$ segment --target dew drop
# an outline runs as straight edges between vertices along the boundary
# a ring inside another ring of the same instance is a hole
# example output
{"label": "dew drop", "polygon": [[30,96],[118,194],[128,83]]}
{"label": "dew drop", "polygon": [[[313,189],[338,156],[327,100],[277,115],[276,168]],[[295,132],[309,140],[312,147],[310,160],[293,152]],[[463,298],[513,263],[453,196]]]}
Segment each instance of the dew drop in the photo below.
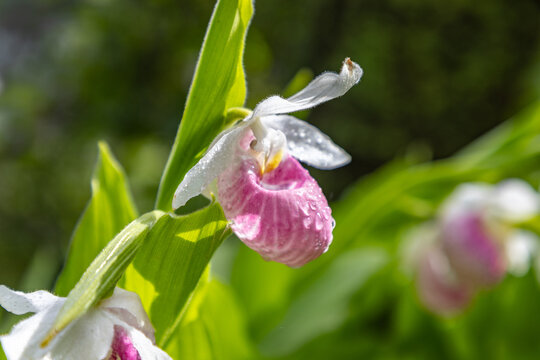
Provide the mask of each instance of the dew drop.
{"label": "dew drop", "polygon": [[318,232],[319,231],[323,228],[324,224],[324,222],[319,212],[317,212],[315,219],[315,228]]}
{"label": "dew drop", "polygon": [[299,206],[301,210],[304,215],[309,215],[310,211],[309,210],[309,206],[308,202],[302,202],[304,201],[300,202]]}

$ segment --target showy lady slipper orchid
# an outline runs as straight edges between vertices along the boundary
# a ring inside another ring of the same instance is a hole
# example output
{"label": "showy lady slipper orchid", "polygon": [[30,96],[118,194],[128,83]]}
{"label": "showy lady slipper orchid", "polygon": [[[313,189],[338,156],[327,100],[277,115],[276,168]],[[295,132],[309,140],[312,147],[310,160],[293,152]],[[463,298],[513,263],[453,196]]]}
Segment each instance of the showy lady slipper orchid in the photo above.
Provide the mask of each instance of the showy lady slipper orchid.
{"label": "showy lady slipper orchid", "polygon": [[522,252],[522,259],[517,258],[518,254],[512,250],[520,248],[526,238],[522,230],[514,229],[515,224],[526,220],[538,214],[540,207],[540,199],[538,194],[525,182],[518,180],[508,180],[495,186],[483,184],[467,184],[460,186],[448,200],[444,206],[441,215],[441,237],[442,245],[451,265],[462,281],[476,287],[491,286],[499,282],[504,276],[507,271],[520,267],[520,263],[527,261],[527,254]]}
{"label": "showy lady slipper orchid", "polygon": [[508,271],[519,277],[528,271],[531,260],[538,249],[538,239],[534,234],[517,228],[519,224],[538,214],[540,210],[540,196],[525,182],[513,179],[505,181],[497,185],[469,183],[459,186],[443,205],[436,221],[424,224],[410,233],[406,242],[405,257],[410,267],[415,267],[417,271],[417,288],[420,299],[425,306],[436,313],[448,315],[463,309],[479,290],[499,283]]}
{"label": "showy lady slipper orchid", "polygon": [[99,306],[90,310],[59,333],[51,342],[43,347],[42,342],[50,330],[66,298],[58,297],[46,291],[38,291],[28,294],[12,290],[0,284],[0,305],[10,312],[19,315],[30,313],[36,314],[16,324],[10,333],[0,337],[2,345],[8,360],[125,360],[171,360],[169,356],[154,345],[154,330],[144,310],[137,294],[116,288],[112,296],[101,301]]}
{"label": "showy lady slipper orchid", "polygon": [[334,223],[329,206],[318,184],[296,160],[321,169],[333,169],[347,164],[351,157],[318,129],[297,118],[285,114],[307,109],[345,94],[362,77],[362,69],[347,57],[339,74],[329,72],[321,74],[298,93],[286,99],[276,96],[269,97],[258,104],[250,115],[234,126],[218,135],[199,162],[187,173],[176,191],[173,202],[173,208],[180,208],[191,198],[203,192],[217,178],[217,197],[234,232],[247,245],[261,254],[265,259],[280,262],[293,267],[299,267],[316,258],[326,251],[331,242]]}

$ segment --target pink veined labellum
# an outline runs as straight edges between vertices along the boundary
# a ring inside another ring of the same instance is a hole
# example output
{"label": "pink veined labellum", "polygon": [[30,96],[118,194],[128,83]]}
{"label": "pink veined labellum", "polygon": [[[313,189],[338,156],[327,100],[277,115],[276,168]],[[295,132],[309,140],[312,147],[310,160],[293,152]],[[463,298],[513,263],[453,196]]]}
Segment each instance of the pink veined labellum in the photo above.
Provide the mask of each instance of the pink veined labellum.
{"label": "pink veined labellum", "polygon": [[139,353],[133,344],[132,341],[127,332],[122,326],[118,325],[114,325],[114,336],[113,341],[111,347],[111,353],[106,360],[142,360]]}
{"label": "pink veined labellum", "polygon": [[227,218],[232,222],[231,226],[236,235],[248,246],[259,253],[264,259],[280,262],[292,267],[299,267],[319,256],[327,250],[332,240],[333,219],[326,199],[317,183],[296,159],[287,154],[277,167],[269,172],[262,171],[259,162],[249,154],[249,150],[239,148],[236,162],[218,177],[218,197]]}
{"label": "pink veined labellum", "polygon": [[[326,72],[317,77],[298,93],[286,99],[278,96],[272,96],[260,102],[248,116],[235,126],[220,133],[197,164],[187,173],[175,192],[173,208],[181,208],[190,198],[216,187],[217,197],[234,232],[248,246],[261,254],[264,259],[279,262],[292,267],[299,267],[316,258],[326,251],[332,240],[333,219],[326,199],[317,183],[300,164],[298,160],[317,168],[328,170],[343,166],[350,162],[350,156],[317,128],[301,120],[285,114],[311,108],[319,104],[343,95],[360,80],[363,73],[359,65],[346,58],[339,73]],[[212,186],[215,180],[218,186]]]}

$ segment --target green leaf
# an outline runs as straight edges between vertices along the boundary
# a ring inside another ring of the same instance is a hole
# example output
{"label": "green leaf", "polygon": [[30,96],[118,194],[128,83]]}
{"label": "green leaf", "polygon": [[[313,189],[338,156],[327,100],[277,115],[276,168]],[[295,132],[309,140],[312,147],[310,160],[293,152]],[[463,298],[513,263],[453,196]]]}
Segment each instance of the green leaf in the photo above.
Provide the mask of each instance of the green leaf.
{"label": "green leaf", "polygon": [[56,283],[56,293],[61,296],[66,296],[80,278],[92,261],[114,236],[136,217],[136,211],[124,172],[119,163],[115,160],[106,143],[100,141],[98,159],[91,182],[92,196],[86,209],[81,217],[72,237],[68,256],[63,270]]}
{"label": "green leaf", "polygon": [[170,356],[175,359],[206,360],[255,359],[253,347],[249,340],[243,315],[229,287],[214,280],[208,283],[204,283],[199,286],[179,327],[165,349]]}
{"label": "green leaf", "polygon": [[[411,199],[419,200],[436,209],[439,203],[461,182],[479,181],[496,182],[509,177],[526,177],[537,170],[540,163],[540,102],[532,106],[473,143],[452,158],[414,166],[397,168],[387,167],[363,179],[353,186],[347,197],[333,207],[337,225],[334,233],[335,241],[329,251],[329,255],[338,253],[340,249],[353,244],[357,240],[361,241],[370,238],[370,231],[380,238],[380,228],[393,229],[394,239],[399,239],[395,235],[400,225],[410,225],[415,223],[410,217],[416,215],[418,209],[411,206]],[[420,222],[434,214],[426,213],[423,219],[415,219]],[[332,257],[324,256],[323,262],[330,261]]]}
{"label": "green leaf", "polygon": [[388,256],[384,250],[372,248],[354,250],[346,253],[336,259],[325,272],[320,273],[315,281],[298,295],[290,306],[283,320],[261,343],[260,348],[265,355],[272,356],[284,355],[293,351],[314,338],[320,335],[333,330],[343,324],[348,314],[348,305],[351,298],[372,275],[388,263]]}
{"label": "green leaf", "polygon": [[252,0],[218,0],[209,24],[187,100],[182,120],[161,181],[156,202],[156,208],[166,211],[171,210],[171,204],[174,192],[186,173],[198,160],[204,153],[205,149],[224,127],[225,115],[229,108],[242,106],[245,100],[246,92],[245,78],[242,63],[244,44],[248,26],[253,12]]}
{"label": "green leaf", "polygon": [[116,284],[135,255],[149,231],[156,222],[167,217],[165,213],[157,210],[146,214],[131,223],[114,238],[93,261],[74,288],[69,294],[56,319],[53,327],[44,341],[43,345],[47,344],[51,339],[73,321],[80,317],[100,300],[112,292]]}
{"label": "green leaf", "polygon": [[259,341],[271,330],[279,324],[280,319],[285,313],[286,308],[290,303],[290,293],[295,286],[294,280],[298,270],[279,263],[266,261],[257,253],[243,244],[239,244],[238,252],[234,260],[231,275],[231,284],[235,290],[245,312],[251,324],[250,331],[254,340]]}
{"label": "green leaf", "polygon": [[157,210],[146,214],[131,223],[112,240],[93,261],[68,296],[43,344],[47,344],[57,334],[73,321],[80,317],[100,300],[110,294],[124,273],[123,288],[138,293],[156,331],[156,339],[159,346],[163,347],[180,322],[183,308],[191,295],[216,248],[229,233],[228,225],[221,208],[216,202],[206,208],[187,216],[178,216]]}
{"label": "green leaf", "polygon": [[228,225],[221,208],[216,202],[204,209],[186,216],[178,216],[170,214],[159,219],[148,235],[143,246],[132,263],[127,270],[120,285],[127,290],[134,291],[138,293],[156,331],[156,342],[158,346],[164,347],[178,326],[182,317],[182,312],[214,252],[224,239],[230,232]]}

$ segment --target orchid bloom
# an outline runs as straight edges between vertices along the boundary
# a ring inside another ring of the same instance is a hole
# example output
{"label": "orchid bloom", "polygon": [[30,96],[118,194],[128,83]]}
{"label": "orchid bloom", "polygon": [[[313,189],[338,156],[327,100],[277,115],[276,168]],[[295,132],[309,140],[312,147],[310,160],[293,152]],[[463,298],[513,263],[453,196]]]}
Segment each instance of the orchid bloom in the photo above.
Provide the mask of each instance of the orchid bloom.
{"label": "orchid bloom", "polygon": [[217,179],[217,197],[234,232],[247,245],[261,254],[264,259],[280,262],[292,267],[299,267],[316,258],[326,251],[331,242],[334,223],[329,206],[318,184],[300,164],[296,159],[320,169],[334,169],[350,162],[350,156],[318,129],[292,116],[283,114],[304,110],[343,95],[360,80],[363,72],[360,67],[349,59],[345,59],[340,73],[325,72],[316,78],[298,93],[286,99],[276,96],[272,96],[260,102],[250,114],[238,124],[218,135],[199,162],[187,173],[175,192],[173,208],[180,208],[191,198],[201,193]]}
{"label": "orchid bloom", "polygon": [[513,179],[501,183],[495,186],[484,184],[465,184],[456,189],[443,207],[441,215],[441,241],[450,263],[458,275],[466,282],[473,286],[490,286],[499,282],[504,276],[507,271],[518,271],[528,259],[528,253],[519,250],[526,246],[535,244],[523,230],[516,229],[512,227],[517,223],[525,221],[539,213],[540,209],[540,197],[531,186],[520,180]]}
{"label": "orchid bloom", "polygon": [[508,271],[518,276],[527,272],[534,254],[538,248],[536,235],[515,227],[521,223],[540,213],[540,196],[531,186],[521,180],[511,179],[496,185],[473,183],[463,184],[456,189],[443,205],[436,221],[425,224],[409,234],[408,251],[405,259],[417,269],[417,288],[420,299],[425,306],[434,312],[445,315],[450,315],[463,309],[480,289],[496,285]]}
{"label": "orchid bloom", "polygon": [[47,344],[43,346],[43,340],[51,329],[58,314],[66,299],[52,294],[46,291],[38,291],[31,293],[16,292],[0,284],[0,305],[10,312],[19,315],[30,313],[36,314],[16,324],[9,334],[1,336],[0,340],[8,360],[73,360],[171,360],[167,354],[154,345],[154,330],[137,294],[119,288],[115,289],[112,296],[101,301],[98,306],[90,310],[59,333]]}

